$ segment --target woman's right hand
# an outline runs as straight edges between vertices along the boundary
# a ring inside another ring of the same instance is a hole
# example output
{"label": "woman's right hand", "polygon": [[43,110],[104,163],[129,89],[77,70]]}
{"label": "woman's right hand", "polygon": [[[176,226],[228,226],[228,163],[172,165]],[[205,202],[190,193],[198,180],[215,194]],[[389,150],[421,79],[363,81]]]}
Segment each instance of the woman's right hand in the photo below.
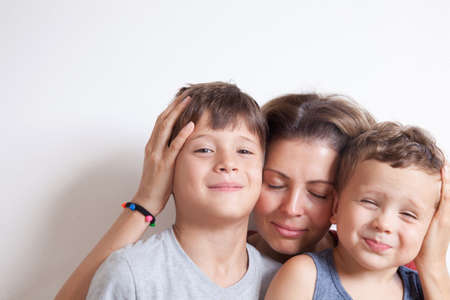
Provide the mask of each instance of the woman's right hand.
{"label": "woman's right hand", "polygon": [[178,117],[185,108],[191,99],[186,92],[176,98],[158,117],[150,138],[145,148],[145,155],[142,175],[138,190],[132,200],[144,207],[154,215],[159,214],[165,206],[172,192],[172,185],[175,161],[177,156],[187,139],[194,129],[194,122],[190,122],[177,134],[168,147],[168,142],[174,125]]}

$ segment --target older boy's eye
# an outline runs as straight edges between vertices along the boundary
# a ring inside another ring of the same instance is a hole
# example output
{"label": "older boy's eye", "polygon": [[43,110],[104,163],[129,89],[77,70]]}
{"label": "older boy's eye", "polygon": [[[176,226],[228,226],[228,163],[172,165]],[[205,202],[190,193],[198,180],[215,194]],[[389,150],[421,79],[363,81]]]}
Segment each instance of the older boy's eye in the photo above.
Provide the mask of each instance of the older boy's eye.
{"label": "older boy's eye", "polygon": [[200,153],[209,153],[213,152],[211,149],[207,148],[201,148],[196,150],[193,152]]}
{"label": "older boy's eye", "polygon": [[244,154],[254,154],[252,152],[246,149],[241,149],[237,151],[239,152],[237,153]]}

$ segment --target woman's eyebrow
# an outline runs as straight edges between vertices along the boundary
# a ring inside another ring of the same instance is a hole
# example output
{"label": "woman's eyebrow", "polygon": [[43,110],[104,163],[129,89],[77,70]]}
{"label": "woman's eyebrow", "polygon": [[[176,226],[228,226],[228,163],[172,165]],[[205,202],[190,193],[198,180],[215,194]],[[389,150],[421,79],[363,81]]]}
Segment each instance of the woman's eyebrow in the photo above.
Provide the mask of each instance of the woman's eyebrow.
{"label": "woman's eyebrow", "polygon": [[309,181],[308,183],[315,184],[317,183],[330,185],[334,185],[334,182],[325,180],[311,180],[313,181]]}
{"label": "woman's eyebrow", "polygon": [[290,177],[283,173],[277,170],[272,169],[268,168],[264,168],[263,171],[270,171],[276,173],[282,177],[286,179],[290,179]]}

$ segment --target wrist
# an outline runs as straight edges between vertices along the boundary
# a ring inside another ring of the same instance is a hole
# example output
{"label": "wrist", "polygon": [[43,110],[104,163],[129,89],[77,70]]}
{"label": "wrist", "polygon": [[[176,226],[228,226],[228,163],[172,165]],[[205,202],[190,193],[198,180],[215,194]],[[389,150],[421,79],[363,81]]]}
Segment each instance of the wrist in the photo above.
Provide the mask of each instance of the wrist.
{"label": "wrist", "polygon": [[163,209],[164,206],[161,203],[161,199],[157,199],[157,197],[147,196],[136,194],[130,201],[138,204],[143,207],[155,216],[159,215],[159,214]]}
{"label": "wrist", "polygon": [[421,276],[421,277],[425,275],[431,279],[433,278],[436,279],[449,276],[449,274],[447,269],[446,260],[442,261],[434,260],[432,261],[427,263],[423,263],[420,261],[415,262],[416,267],[417,271]]}

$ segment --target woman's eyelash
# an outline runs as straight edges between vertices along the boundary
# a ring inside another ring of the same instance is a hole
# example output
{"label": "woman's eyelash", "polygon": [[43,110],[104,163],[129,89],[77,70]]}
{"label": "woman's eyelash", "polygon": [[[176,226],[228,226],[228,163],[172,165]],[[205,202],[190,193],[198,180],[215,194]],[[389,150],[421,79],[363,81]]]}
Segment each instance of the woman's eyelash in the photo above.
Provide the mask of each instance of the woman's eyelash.
{"label": "woman's eyelash", "polygon": [[322,199],[326,199],[327,197],[327,195],[321,195],[316,193],[310,192],[309,192],[312,196],[318,198]]}
{"label": "woman's eyelash", "polygon": [[268,184],[268,187],[272,189],[280,189],[284,187],[285,186],[279,185],[274,185]]}

